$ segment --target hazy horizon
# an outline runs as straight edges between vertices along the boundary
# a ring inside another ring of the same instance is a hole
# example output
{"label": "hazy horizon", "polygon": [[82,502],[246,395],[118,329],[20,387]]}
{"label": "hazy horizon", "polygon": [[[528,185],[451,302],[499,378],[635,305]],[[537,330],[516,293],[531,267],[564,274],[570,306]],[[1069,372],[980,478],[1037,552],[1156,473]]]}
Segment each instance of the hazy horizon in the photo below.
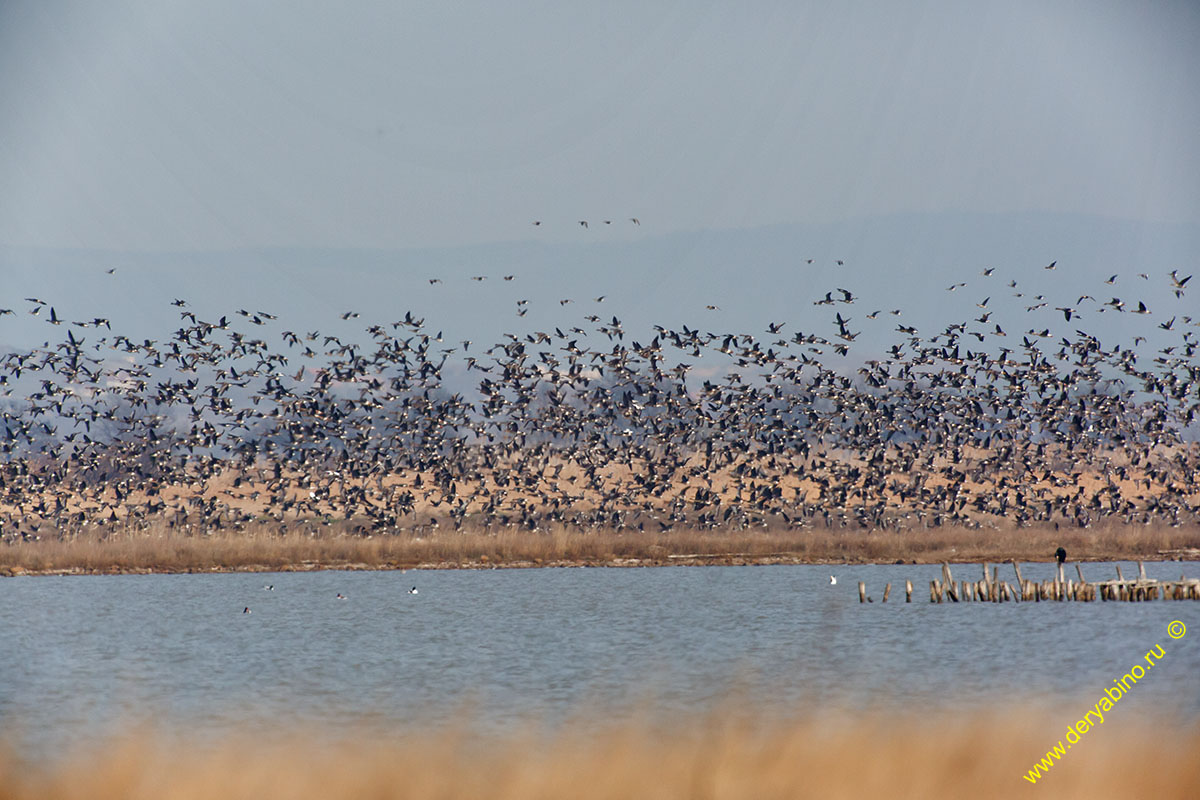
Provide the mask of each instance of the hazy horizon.
{"label": "hazy horizon", "polygon": [[823,224],[893,213],[1077,213],[1156,222],[1200,222],[1200,157],[1197,153],[1200,9],[1189,3],[928,1],[901,5],[870,0],[843,4],[758,2],[734,9],[701,2],[560,7],[531,1],[503,5],[363,2],[333,9],[274,3],[178,5],[5,3],[0,15],[0,142],[0,244],[138,250],[218,249],[267,246],[396,248],[515,241],[587,242],[780,224]]}
{"label": "hazy horizon", "polygon": [[[1170,270],[1190,275],[1200,243],[1199,58],[1200,10],[1191,4],[922,2],[903,6],[869,0],[843,4],[757,2],[737,9],[699,3],[562,8],[537,1],[491,6],[365,2],[337,9],[271,3],[180,5],[7,3],[0,7],[0,106],[15,112],[0,116],[0,309],[0,344],[40,340],[51,332],[22,298],[42,297],[68,319],[111,315],[150,337],[179,323],[175,297],[216,316],[254,304],[299,326],[339,327],[348,310],[382,323],[411,309],[458,338],[495,340],[502,333],[576,324],[589,313],[619,316],[633,328],[684,324],[757,334],[771,321],[824,333],[834,312],[812,303],[841,286],[862,298],[852,309],[867,352],[888,340],[866,314],[901,307],[910,325],[947,325],[989,296],[1001,317],[1009,279],[1065,305],[1109,289],[1101,280],[1117,272],[1154,278],[1112,288],[1171,316]],[[1083,320],[1108,337],[1135,333],[1137,322],[1112,314]],[[1024,324],[1026,303],[1013,298],[1013,323]]]}

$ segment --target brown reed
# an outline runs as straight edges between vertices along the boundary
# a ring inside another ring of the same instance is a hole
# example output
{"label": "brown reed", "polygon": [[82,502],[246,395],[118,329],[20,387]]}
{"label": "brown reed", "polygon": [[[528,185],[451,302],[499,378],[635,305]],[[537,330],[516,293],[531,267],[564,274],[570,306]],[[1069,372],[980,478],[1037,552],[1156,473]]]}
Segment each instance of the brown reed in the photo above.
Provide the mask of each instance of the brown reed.
{"label": "brown reed", "polygon": [[162,524],[116,532],[100,528],[68,537],[0,544],[0,574],[75,572],[86,573],[291,570],[326,568],[386,569],[390,568],[526,566],[571,564],[614,565],[790,563],[924,563],[1051,559],[1058,546],[1066,547],[1073,560],[1158,559],[1177,551],[1200,548],[1200,527],[1139,526],[1108,523],[1089,529],[1056,530],[1052,527],[969,528],[961,526],[893,531],[819,529],[719,531],[680,529],[659,533],[624,530],[581,530],[559,526],[540,532],[467,528],[462,531],[363,535],[344,528],[279,527],[263,525],[206,534],[185,532]]}
{"label": "brown reed", "polygon": [[0,748],[0,800],[191,800],[201,798],[236,800],[372,798],[420,799],[493,798],[507,800],[633,798],[723,798],[1002,797],[1037,789],[1048,797],[1195,797],[1200,790],[1200,727],[1176,728],[1151,720],[1114,719],[1090,734],[1033,786],[1023,778],[1064,724],[1026,707],[985,715],[950,718],[918,714],[860,717],[816,717],[768,722],[726,710],[667,732],[636,721],[599,732],[584,722],[553,735],[526,733],[505,739],[477,737],[467,727],[434,731],[425,736],[365,734],[337,740],[294,732],[273,740],[240,736],[217,743],[182,741],[145,732],[117,735],[88,751],[65,754],[47,763],[23,764],[11,751]]}

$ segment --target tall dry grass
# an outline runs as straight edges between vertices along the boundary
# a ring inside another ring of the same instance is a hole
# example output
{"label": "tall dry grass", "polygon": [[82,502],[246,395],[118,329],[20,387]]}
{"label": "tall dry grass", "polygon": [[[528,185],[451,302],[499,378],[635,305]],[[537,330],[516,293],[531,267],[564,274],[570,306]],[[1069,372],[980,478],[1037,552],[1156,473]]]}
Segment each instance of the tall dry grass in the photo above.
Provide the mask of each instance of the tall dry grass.
{"label": "tall dry grass", "polygon": [[38,765],[21,764],[10,752],[0,757],[0,800],[247,800],[430,799],[493,798],[504,800],[729,798],[897,798],[1045,796],[1059,798],[1135,797],[1162,800],[1200,796],[1200,727],[1178,728],[1118,718],[1089,733],[1034,786],[1022,778],[1065,728],[1065,721],[1032,714],[1027,707],[984,718],[949,719],[920,716],[806,719],[762,724],[743,714],[719,714],[669,732],[634,722],[600,734],[581,724],[554,735],[521,735],[506,740],[484,739],[454,728],[424,737],[373,735],[336,741],[298,734],[272,741],[238,738],[215,745],[137,734],[117,737],[86,753],[75,753]]}
{"label": "tall dry grass", "polygon": [[89,572],[251,570],[331,568],[400,568],[422,566],[522,566],[556,564],[624,565],[628,564],[894,562],[937,563],[943,561],[1049,560],[1058,546],[1066,547],[1072,560],[1157,559],[1165,552],[1200,548],[1200,527],[1139,526],[1110,523],[1087,529],[949,527],[887,531],[821,529],[720,531],[679,529],[658,533],[624,530],[583,530],[558,527],[543,532],[470,530],[366,536],[340,530],[293,528],[281,533],[272,525],[198,535],[161,525],[144,530],[107,531],[99,529],[60,540],[55,538],[0,544],[0,573],[71,571]]}

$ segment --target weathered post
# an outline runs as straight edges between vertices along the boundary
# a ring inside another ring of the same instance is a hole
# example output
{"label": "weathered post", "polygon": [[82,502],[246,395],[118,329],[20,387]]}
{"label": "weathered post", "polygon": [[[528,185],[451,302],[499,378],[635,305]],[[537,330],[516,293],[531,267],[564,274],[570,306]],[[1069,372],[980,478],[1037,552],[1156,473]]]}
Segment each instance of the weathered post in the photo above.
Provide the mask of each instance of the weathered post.
{"label": "weathered post", "polygon": [[951,571],[947,562],[943,562],[942,568],[944,585],[947,594],[954,603],[959,602],[959,595],[958,588],[952,577]]}

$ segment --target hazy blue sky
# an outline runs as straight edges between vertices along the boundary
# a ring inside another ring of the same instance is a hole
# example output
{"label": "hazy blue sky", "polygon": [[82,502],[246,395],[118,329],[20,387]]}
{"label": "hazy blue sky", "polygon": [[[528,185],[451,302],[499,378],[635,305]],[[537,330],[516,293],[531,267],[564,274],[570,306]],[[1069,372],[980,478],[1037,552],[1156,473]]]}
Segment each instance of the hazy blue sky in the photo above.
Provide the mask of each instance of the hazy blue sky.
{"label": "hazy blue sky", "polygon": [[1200,3],[1118,0],[965,2],[517,2],[57,2],[4,0],[0,11],[0,244],[139,250],[201,250],[266,245],[398,248],[541,238],[563,242],[786,223],[824,223],[878,213],[1064,211],[1150,221],[1200,222]]}

